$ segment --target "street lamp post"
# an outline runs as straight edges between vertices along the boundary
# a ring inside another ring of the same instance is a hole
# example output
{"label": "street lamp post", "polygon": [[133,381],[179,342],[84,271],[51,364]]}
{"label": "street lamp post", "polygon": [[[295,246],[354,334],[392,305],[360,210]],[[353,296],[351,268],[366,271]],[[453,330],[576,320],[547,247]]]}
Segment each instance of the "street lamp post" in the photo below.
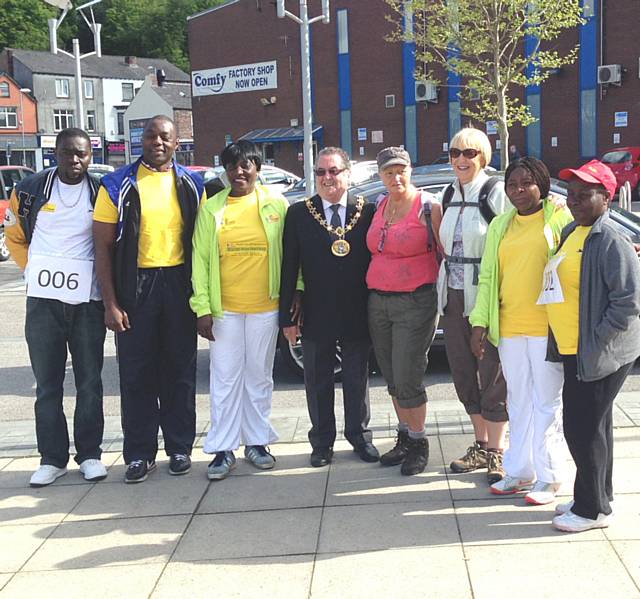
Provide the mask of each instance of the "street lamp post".
{"label": "street lamp post", "polygon": [[23,107],[23,94],[31,92],[31,89],[25,87],[20,89],[20,114],[21,124],[22,146],[22,165],[26,167],[26,160],[25,137],[25,123]]}
{"label": "street lamp post", "polygon": [[[73,54],[58,48],[57,43],[57,30],[61,24],[68,12],[73,6],[71,0],[45,0],[45,2],[56,7],[61,9],[62,13],[58,19],[48,19],[51,52],[54,54],[62,53],[75,59],[75,76],[76,104],[77,118],[76,125],[81,129],[85,129],[85,119],[83,101],[83,94],[81,74],[81,59],[94,55],[101,58],[101,43],[100,38],[101,24],[95,22],[95,18],[92,6],[102,1],[100,0],[90,0],[74,9],[80,14],[94,35],[94,51],[81,55],[79,41],[76,37],[72,40],[73,50]],[[90,9],[91,17],[91,21],[89,21],[83,11],[86,7]]]}
{"label": "street lamp post", "polygon": [[299,0],[300,8],[300,17],[295,15],[285,9],[285,0],[277,0],[277,18],[289,17],[300,25],[301,64],[302,78],[303,120],[304,135],[303,148],[304,170],[306,186],[306,192],[309,198],[315,193],[315,180],[313,175],[312,124],[313,119],[311,103],[310,53],[309,32],[309,25],[321,20],[327,25],[330,21],[329,0],[322,0],[322,15],[308,19],[307,0]]}

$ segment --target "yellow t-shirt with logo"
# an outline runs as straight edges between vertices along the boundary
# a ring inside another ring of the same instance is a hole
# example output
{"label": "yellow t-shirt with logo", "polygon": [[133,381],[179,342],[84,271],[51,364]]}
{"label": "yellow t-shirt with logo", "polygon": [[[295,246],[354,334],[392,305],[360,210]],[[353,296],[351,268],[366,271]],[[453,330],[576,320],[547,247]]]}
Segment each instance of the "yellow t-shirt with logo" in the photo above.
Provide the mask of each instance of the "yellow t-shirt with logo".
{"label": "yellow t-shirt with logo", "polygon": [[[178,199],[173,170],[159,172],[150,170],[141,164],[136,176],[141,204],[141,214],[138,251],[138,267],[143,268],[169,267],[184,264],[184,250],[182,240],[184,223]],[[105,189],[100,187],[94,211],[94,221],[116,224],[118,220],[117,209]]]}
{"label": "yellow t-shirt with logo", "polygon": [[500,337],[531,336],[546,337],[548,333],[548,320],[545,306],[535,305],[541,290],[543,273],[548,257],[548,245],[544,235],[544,211],[540,210],[533,214],[524,216],[515,214],[500,244],[498,251],[499,265]]}
{"label": "yellow t-shirt with logo", "polygon": [[278,309],[278,300],[269,299],[269,274],[267,237],[260,216],[256,192],[245,196],[235,197],[229,196],[224,210],[222,223],[218,235],[222,306],[225,311],[244,313],[259,313]]}
{"label": "yellow t-shirt with logo", "polygon": [[547,304],[546,307],[550,325],[557,344],[559,353],[563,355],[577,355],[579,335],[579,311],[580,281],[582,254],[585,241],[591,230],[591,226],[577,226],[573,232],[569,235],[560,249],[559,254],[564,254],[565,258],[560,262],[557,271],[564,299],[562,303]]}

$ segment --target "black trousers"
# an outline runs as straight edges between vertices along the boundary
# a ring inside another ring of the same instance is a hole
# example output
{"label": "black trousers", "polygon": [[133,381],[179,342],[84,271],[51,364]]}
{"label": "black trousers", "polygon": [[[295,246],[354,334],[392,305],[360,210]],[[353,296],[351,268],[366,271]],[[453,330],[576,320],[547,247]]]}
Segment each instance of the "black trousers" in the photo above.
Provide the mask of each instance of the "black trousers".
{"label": "black trousers", "polygon": [[[335,396],[334,387],[334,370],[336,351],[336,340],[310,340],[303,337],[302,342],[304,361],[304,374],[307,403],[312,427],[308,434],[309,441],[313,448],[333,446],[336,436],[336,427],[334,407]],[[344,436],[353,446],[372,441],[372,432],[367,428],[370,418],[370,411],[368,389],[368,360],[371,349],[371,343],[369,339],[363,340],[345,340],[339,341],[342,353],[342,379],[345,422]]]}
{"label": "black trousers", "polygon": [[565,438],[576,466],[576,477],[574,487],[574,505],[571,512],[586,518],[596,519],[600,513],[607,515],[611,513],[610,502],[613,498],[612,478],[613,460],[613,435],[612,416],[613,402],[634,363],[623,366],[612,374],[593,382],[585,382],[577,380],[577,366],[576,355],[564,356],[563,421]]}
{"label": "black trousers", "polygon": [[117,335],[120,380],[122,424],[124,436],[123,452],[126,464],[136,459],[155,459],[158,447],[158,429],[162,430],[167,455],[191,453],[195,435],[195,390],[197,345],[196,318],[189,306],[189,286],[183,266],[166,268],[140,269],[138,276],[138,302],[134,314],[130,315],[131,329]]}

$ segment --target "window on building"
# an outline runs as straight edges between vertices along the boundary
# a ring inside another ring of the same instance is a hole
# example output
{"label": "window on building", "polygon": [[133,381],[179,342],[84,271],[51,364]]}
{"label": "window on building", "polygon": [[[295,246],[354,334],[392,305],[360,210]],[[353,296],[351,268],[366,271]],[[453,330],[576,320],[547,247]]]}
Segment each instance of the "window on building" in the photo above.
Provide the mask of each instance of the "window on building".
{"label": "window on building", "polygon": [[9,84],[6,82],[1,82],[0,85],[0,97],[10,97],[10,91]]}
{"label": "window on building", "polygon": [[130,101],[132,100],[134,96],[134,92],[133,83],[122,83],[122,100],[125,101]]}
{"label": "window on building", "polygon": [[74,127],[74,112],[71,110],[61,109],[63,110],[54,110],[54,131],[60,131],[65,128]]}
{"label": "window on building", "polygon": [[56,97],[61,98],[70,98],[69,85],[69,79],[56,79],[55,82],[56,93]]}
{"label": "window on building", "polygon": [[124,135],[124,111],[117,111],[117,131],[118,135]]}
{"label": "window on building", "polygon": [[18,127],[17,108],[15,107],[8,107],[4,106],[0,108],[0,129],[14,129]]}
{"label": "window on building", "polygon": [[84,81],[83,79],[84,89],[84,97],[87,99],[93,99],[94,97],[94,82],[91,80],[85,79]]}
{"label": "window on building", "polygon": [[395,106],[395,95],[393,94],[388,94],[390,95],[385,95],[385,108],[394,108]]}
{"label": "window on building", "polygon": [[89,110],[86,114],[86,123],[87,131],[94,132],[96,129],[96,112],[93,110]]}

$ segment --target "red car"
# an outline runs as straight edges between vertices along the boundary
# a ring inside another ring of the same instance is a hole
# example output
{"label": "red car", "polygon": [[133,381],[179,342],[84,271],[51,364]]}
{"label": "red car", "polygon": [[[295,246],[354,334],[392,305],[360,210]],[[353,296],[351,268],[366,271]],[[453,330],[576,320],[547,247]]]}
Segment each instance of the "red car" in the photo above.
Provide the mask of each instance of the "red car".
{"label": "red car", "polygon": [[622,147],[606,152],[602,157],[601,161],[609,166],[616,177],[618,189],[628,181],[636,198],[640,198],[640,146],[633,146],[631,147]]}

